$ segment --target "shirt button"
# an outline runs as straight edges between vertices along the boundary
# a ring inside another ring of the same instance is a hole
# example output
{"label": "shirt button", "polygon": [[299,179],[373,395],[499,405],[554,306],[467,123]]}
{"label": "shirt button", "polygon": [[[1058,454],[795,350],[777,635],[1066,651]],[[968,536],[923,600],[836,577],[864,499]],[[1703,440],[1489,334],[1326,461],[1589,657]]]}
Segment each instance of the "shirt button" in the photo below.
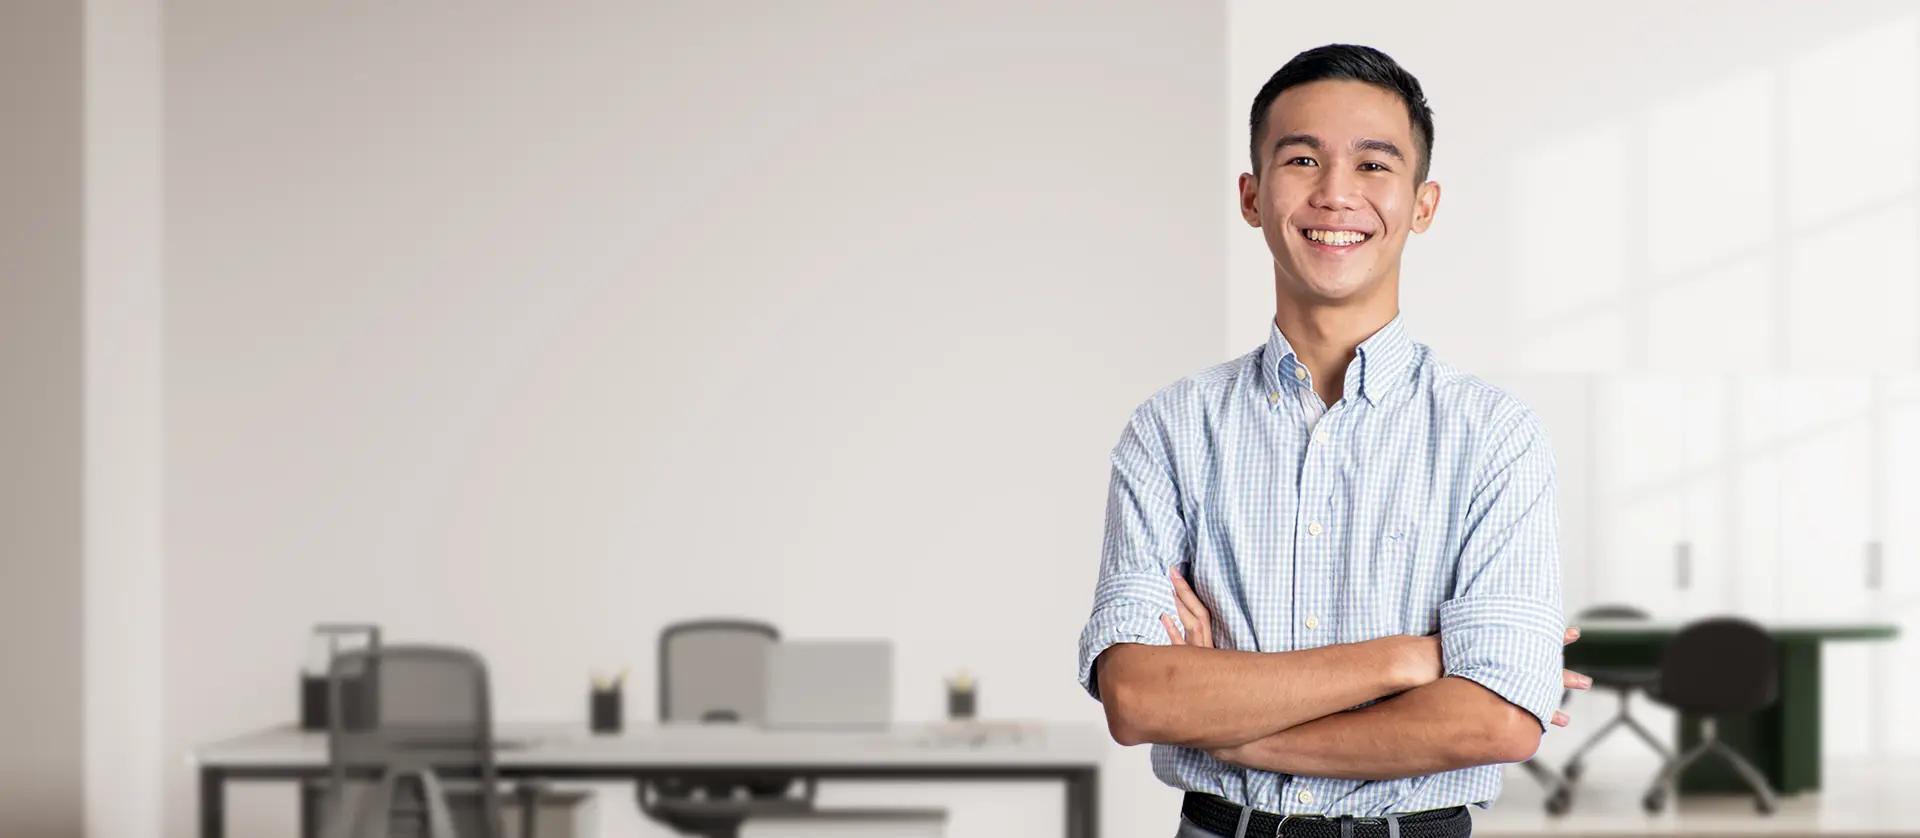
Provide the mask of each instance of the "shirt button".
{"label": "shirt button", "polygon": [[1280,393],[1276,392],[1270,394],[1268,398],[1269,404],[1273,405],[1277,403],[1281,397]]}
{"label": "shirt button", "polygon": [[1308,616],[1304,622],[1307,629],[1317,629],[1319,622],[1317,616]]}
{"label": "shirt button", "polygon": [[1297,798],[1302,804],[1310,804],[1314,798],[1311,791],[1303,790],[1298,793]]}
{"label": "shirt button", "polygon": [[1308,525],[1307,529],[1309,536],[1317,536],[1323,533],[1323,527],[1318,522],[1313,522]]}
{"label": "shirt button", "polygon": [[1294,375],[1297,380],[1304,381],[1308,378],[1308,372],[1306,368],[1302,366],[1297,366],[1294,371]]}
{"label": "shirt button", "polygon": [[1330,441],[1330,434],[1322,428],[1315,431],[1313,438],[1315,442],[1324,444]]}

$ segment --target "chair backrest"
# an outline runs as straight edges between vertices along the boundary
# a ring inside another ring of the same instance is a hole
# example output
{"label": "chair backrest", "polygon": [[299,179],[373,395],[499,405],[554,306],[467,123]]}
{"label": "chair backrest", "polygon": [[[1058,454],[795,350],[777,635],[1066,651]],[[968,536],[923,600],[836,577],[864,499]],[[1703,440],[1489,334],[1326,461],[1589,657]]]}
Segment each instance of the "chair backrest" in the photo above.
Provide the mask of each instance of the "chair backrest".
{"label": "chair backrest", "polygon": [[1651,613],[1641,607],[1625,604],[1598,604],[1586,608],[1579,612],[1577,620],[1623,619],[1646,620],[1651,619]]}
{"label": "chair backrest", "polygon": [[1717,617],[1693,622],[1682,627],[1668,643],[1663,653],[1657,694],[1660,701],[1683,711],[1706,715],[1737,714],[1759,710],[1772,704],[1778,696],[1778,663],[1776,642],[1763,626],[1741,617]]}
{"label": "chair backrest", "polygon": [[734,722],[757,725],[765,721],[765,672],[767,651],[780,641],[779,631],[771,624],[740,620],[698,620],[670,625],[661,632],[658,660],[659,717],[662,722]]}
{"label": "chair backrest", "polygon": [[329,672],[330,705],[344,711],[331,713],[328,743],[330,770],[335,790],[375,782],[392,770],[429,770],[439,777],[478,780],[483,835],[501,836],[488,676],[482,658],[471,651],[453,647],[391,644],[379,648],[347,652],[336,658]]}

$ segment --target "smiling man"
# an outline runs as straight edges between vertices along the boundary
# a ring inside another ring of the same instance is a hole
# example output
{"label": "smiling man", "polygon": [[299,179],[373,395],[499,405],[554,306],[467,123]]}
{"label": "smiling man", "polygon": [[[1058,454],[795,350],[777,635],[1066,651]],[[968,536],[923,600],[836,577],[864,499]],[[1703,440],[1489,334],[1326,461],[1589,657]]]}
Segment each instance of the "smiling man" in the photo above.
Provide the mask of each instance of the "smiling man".
{"label": "smiling man", "polygon": [[1276,309],[1267,343],[1235,360],[1198,372],[1158,392],[1136,410],[1113,452],[1105,542],[1092,612],[1080,639],[1080,683],[1101,702],[1113,737],[1125,745],[1151,743],[1155,775],[1185,791],[1179,835],[1435,838],[1470,834],[1469,804],[1487,806],[1499,792],[1501,765],[1530,759],[1548,725],[1567,723],[1557,709],[1564,688],[1586,688],[1586,678],[1562,670],[1562,645],[1578,634],[1563,624],[1552,450],[1535,416],[1515,398],[1442,362],[1407,333],[1398,306],[1401,259],[1409,234],[1428,230],[1442,192],[1427,176],[1434,138],[1431,114],[1418,81],[1387,56],[1368,47],[1333,45],[1302,52],[1273,75],[1253,101],[1251,172],[1240,177],[1240,213],[1263,237],[1273,257]]}

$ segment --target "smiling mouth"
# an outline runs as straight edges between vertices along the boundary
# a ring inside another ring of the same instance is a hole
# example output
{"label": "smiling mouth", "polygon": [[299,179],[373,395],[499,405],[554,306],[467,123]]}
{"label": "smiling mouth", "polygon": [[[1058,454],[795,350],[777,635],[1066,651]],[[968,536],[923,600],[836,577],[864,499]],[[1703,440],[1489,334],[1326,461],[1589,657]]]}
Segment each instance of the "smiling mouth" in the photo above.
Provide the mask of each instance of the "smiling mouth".
{"label": "smiling mouth", "polygon": [[1352,231],[1325,230],[1312,228],[1302,228],[1301,232],[1304,237],[1315,245],[1336,250],[1348,249],[1361,245],[1372,238],[1371,234]]}

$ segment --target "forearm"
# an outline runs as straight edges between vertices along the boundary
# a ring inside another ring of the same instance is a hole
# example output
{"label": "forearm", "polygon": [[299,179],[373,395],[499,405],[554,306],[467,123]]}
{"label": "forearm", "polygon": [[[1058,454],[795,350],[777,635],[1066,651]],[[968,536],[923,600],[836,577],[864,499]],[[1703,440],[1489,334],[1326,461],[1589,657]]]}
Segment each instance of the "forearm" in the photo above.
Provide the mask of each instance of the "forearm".
{"label": "forearm", "polygon": [[1215,749],[1215,756],[1247,767],[1281,773],[1338,779],[1378,780],[1414,777],[1481,765],[1516,762],[1530,758],[1539,741],[1540,725],[1536,718],[1477,683],[1462,678],[1448,677],[1361,709],[1336,714],[1290,728],[1236,749]]}
{"label": "forearm", "polygon": [[1112,733],[1123,744],[1157,743],[1198,748],[1216,748],[1244,744],[1421,683],[1408,646],[1424,638],[1389,638],[1282,653],[1261,653],[1183,646],[1115,645],[1100,655],[1098,674],[1100,693]]}

